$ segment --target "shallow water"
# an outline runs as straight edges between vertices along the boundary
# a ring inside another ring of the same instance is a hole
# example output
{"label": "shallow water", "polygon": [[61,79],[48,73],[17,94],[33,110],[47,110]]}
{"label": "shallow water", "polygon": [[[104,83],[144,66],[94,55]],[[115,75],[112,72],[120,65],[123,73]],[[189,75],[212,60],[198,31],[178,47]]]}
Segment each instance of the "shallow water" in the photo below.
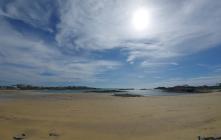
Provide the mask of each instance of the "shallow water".
{"label": "shallow water", "polygon": [[[38,97],[46,95],[61,94],[75,94],[90,93],[90,90],[34,90],[32,91],[14,91],[10,93],[5,92],[1,92],[0,97],[0,99],[8,99],[21,98],[25,98],[27,95],[29,98],[31,94],[31,97]],[[124,90],[126,91],[121,93],[123,94],[125,93],[141,95],[146,96],[173,96],[188,95],[193,93],[180,93],[164,92],[160,90],[150,89],[146,90]],[[109,93],[111,92],[109,92],[107,93],[95,93],[98,94],[113,94],[117,92]]]}
{"label": "shallow water", "polygon": [[[136,94],[146,96],[171,96],[186,95],[186,93],[180,93],[164,92],[160,90],[152,89],[144,90],[140,90],[136,89],[138,90],[125,90],[125,93],[134,94]],[[41,90],[43,91],[38,91],[42,94],[73,94],[86,93],[90,93],[90,90]],[[107,93],[97,93],[100,94],[107,94]],[[108,94],[112,94],[109,91]],[[113,94],[115,93],[117,92],[113,92]],[[124,93],[123,91],[122,94]]]}
{"label": "shallow water", "polygon": [[84,93],[90,90],[41,90],[43,91],[39,91],[42,92],[44,94],[75,94]]}
{"label": "shallow water", "polygon": [[[181,93],[169,92],[165,92],[160,90],[154,89],[149,89],[147,90],[127,90],[128,93],[141,95],[146,96],[174,96],[185,95],[188,93]],[[189,92],[188,94],[190,94]]]}

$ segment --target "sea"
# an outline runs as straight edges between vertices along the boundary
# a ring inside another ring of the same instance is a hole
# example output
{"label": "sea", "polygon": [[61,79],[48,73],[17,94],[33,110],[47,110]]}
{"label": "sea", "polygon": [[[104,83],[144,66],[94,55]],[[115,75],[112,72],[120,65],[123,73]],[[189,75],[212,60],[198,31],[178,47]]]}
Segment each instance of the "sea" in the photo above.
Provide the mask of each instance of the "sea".
{"label": "sea", "polygon": [[[125,93],[132,94],[146,96],[174,96],[185,95],[188,93],[179,93],[171,92],[167,92],[157,89],[148,89],[142,90],[138,89],[130,90],[120,90],[123,92],[106,92],[108,93],[102,92],[94,92],[96,91],[105,90],[103,89],[92,90],[89,90],[85,89],[87,90],[81,89],[83,90],[43,90],[39,91],[41,95],[42,94],[76,94],[89,93],[106,94],[113,94],[117,93],[122,94],[127,94]],[[106,90],[118,90],[116,89],[105,89]],[[189,92],[188,94],[190,94]]]}
{"label": "sea", "polygon": [[[45,95],[62,94],[82,94],[86,93],[91,94],[89,93],[104,94],[109,94],[109,95],[117,93],[120,94],[132,94],[146,96],[176,96],[185,95],[194,94],[192,93],[180,93],[170,92],[166,92],[156,89],[147,89],[143,90],[137,89],[133,89],[135,90],[121,90],[121,92],[106,92],[108,93],[103,92],[97,92],[89,90],[34,90],[31,92],[26,92],[24,93],[21,91],[14,91],[14,94],[13,92],[8,94],[7,92],[0,92],[0,99],[5,99],[20,98],[18,97],[24,98],[24,96],[19,96],[22,95],[27,95],[27,94],[28,93],[28,95],[34,95],[37,97],[39,95]],[[105,89],[100,89],[100,90],[104,90]],[[108,89],[111,90],[115,90],[113,89]],[[99,89],[97,90],[99,91]],[[105,90],[107,90],[106,88]]]}
{"label": "sea", "polygon": [[[188,93],[181,93],[169,92],[165,92],[161,90],[157,89],[148,89],[142,90],[138,89],[130,90],[120,90],[123,92],[97,92],[95,91],[105,90],[103,89],[92,90],[83,89],[81,90],[44,90],[38,91],[38,95],[39,93],[42,94],[76,94],[89,93],[106,94],[113,94],[117,93],[124,94],[128,93],[129,94],[133,94],[145,96],[172,96],[185,95]],[[116,89],[104,89],[107,90],[118,90]]]}

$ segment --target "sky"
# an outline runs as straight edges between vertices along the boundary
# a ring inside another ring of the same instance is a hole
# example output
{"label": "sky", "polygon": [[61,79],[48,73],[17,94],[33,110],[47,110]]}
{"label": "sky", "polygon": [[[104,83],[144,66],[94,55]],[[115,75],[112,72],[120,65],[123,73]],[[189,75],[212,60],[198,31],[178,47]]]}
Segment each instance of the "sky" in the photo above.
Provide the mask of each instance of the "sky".
{"label": "sky", "polygon": [[110,88],[114,87],[127,88],[149,88],[159,86],[167,86],[188,84],[193,85],[213,84],[221,82],[221,0],[120,0],[37,0],[33,1],[29,0],[0,0],[0,85],[9,85],[17,83],[50,86],[83,85],[97,87],[103,87]]}

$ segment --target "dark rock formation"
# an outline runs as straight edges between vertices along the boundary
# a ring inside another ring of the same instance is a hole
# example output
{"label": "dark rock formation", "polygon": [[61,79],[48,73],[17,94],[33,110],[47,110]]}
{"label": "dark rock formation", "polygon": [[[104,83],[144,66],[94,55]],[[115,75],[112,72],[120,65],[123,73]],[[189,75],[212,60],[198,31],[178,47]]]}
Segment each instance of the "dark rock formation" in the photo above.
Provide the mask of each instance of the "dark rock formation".
{"label": "dark rock formation", "polygon": [[124,94],[113,94],[113,96],[122,97],[142,97],[142,95],[133,94],[129,94],[128,93]]}

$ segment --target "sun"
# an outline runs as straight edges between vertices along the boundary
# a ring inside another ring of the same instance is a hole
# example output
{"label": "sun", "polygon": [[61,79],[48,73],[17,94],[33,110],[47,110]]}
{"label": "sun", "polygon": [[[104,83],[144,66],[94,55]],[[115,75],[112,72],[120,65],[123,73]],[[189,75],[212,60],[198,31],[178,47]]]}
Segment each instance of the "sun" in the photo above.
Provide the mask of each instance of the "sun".
{"label": "sun", "polygon": [[131,21],[132,25],[135,30],[140,32],[144,31],[150,26],[151,16],[150,12],[148,12],[148,10],[144,8],[140,8],[138,9],[133,12]]}

